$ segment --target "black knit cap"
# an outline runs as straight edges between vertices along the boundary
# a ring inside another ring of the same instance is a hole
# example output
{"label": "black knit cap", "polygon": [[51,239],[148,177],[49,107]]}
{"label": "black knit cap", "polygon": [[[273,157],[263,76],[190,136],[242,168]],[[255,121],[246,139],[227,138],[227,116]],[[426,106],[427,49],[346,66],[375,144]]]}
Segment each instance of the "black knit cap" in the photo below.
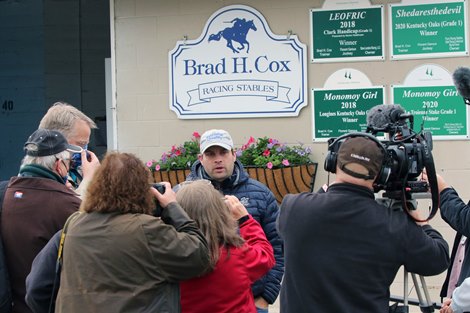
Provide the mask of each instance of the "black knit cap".
{"label": "black knit cap", "polygon": [[30,135],[24,146],[27,155],[37,157],[48,156],[57,154],[66,150],[73,153],[80,153],[82,150],[82,148],[78,146],[68,144],[67,140],[60,132],[52,130],[44,129],[37,129],[34,133]]}

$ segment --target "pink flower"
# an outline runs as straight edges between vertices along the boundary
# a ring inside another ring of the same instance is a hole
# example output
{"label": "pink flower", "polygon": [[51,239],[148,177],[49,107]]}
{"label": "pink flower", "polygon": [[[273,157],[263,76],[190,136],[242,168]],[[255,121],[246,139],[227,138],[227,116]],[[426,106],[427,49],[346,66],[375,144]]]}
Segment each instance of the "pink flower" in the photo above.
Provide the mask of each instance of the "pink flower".
{"label": "pink flower", "polygon": [[196,138],[200,138],[200,134],[196,131],[194,132],[193,132],[192,136]]}
{"label": "pink flower", "polygon": [[147,167],[151,167],[153,163],[152,161],[148,161],[146,164]]}
{"label": "pink flower", "polygon": [[268,169],[272,169],[273,167],[273,163],[272,162],[268,162],[266,165]]}
{"label": "pink flower", "polygon": [[246,142],[246,146],[248,146],[253,143],[255,143],[255,140],[251,135],[247,143]]}
{"label": "pink flower", "polygon": [[158,171],[160,170],[160,166],[158,163],[155,167],[155,170]]}
{"label": "pink flower", "polygon": [[285,166],[289,166],[290,164],[288,160],[286,159],[285,158],[282,162],[283,165]]}
{"label": "pink flower", "polygon": [[267,156],[266,157],[270,155],[270,151],[271,150],[267,149],[263,152],[263,156]]}

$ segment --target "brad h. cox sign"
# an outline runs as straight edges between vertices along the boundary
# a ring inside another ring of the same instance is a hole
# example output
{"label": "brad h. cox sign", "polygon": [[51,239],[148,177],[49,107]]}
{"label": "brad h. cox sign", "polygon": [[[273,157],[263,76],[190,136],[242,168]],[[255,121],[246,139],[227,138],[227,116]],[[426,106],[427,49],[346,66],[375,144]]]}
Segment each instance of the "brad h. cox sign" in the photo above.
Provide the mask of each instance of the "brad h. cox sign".
{"label": "brad h. cox sign", "polygon": [[264,117],[297,116],[308,100],[307,89],[306,46],[300,42],[295,35],[287,34],[282,36],[273,34],[263,16],[256,10],[250,7],[241,5],[231,5],[216,11],[208,20],[200,37],[195,40],[178,41],[176,47],[169,52],[170,108],[182,119]]}

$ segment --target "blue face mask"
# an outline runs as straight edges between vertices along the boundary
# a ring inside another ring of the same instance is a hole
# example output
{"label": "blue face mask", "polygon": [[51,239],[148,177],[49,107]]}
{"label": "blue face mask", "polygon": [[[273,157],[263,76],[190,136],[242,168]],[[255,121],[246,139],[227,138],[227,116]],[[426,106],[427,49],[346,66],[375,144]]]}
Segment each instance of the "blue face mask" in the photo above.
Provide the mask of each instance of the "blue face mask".
{"label": "blue face mask", "polygon": [[68,177],[70,168],[67,168],[67,167],[63,160],[61,160],[62,163],[67,171],[65,176],[61,176],[62,181],[63,179],[64,184],[66,184],[68,180]]}
{"label": "blue face mask", "polygon": [[[78,169],[80,166],[81,168],[82,162],[81,157],[81,153],[73,153],[71,156],[71,169]],[[82,147],[86,152],[88,145],[86,145]],[[89,155],[87,151],[87,159]]]}

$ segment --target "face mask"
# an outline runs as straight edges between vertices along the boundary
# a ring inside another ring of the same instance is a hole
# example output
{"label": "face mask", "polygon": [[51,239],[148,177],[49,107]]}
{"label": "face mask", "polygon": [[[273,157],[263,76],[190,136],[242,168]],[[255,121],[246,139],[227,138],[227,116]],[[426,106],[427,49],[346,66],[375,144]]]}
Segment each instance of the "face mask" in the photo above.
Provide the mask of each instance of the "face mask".
{"label": "face mask", "polygon": [[61,160],[62,163],[67,171],[66,170],[65,176],[61,176],[62,181],[63,179],[64,184],[66,184],[68,180],[68,172],[69,168],[68,170],[67,167],[64,162],[65,161]]}
{"label": "face mask", "polygon": [[68,181],[68,175],[61,177],[65,185]]}
{"label": "face mask", "polygon": [[[82,164],[81,157],[81,153],[73,153],[71,156],[71,169],[78,169]],[[82,147],[86,152],[88,145],[86,145]],[[88,154],[87,152],[87,156],[88,158]]]}

